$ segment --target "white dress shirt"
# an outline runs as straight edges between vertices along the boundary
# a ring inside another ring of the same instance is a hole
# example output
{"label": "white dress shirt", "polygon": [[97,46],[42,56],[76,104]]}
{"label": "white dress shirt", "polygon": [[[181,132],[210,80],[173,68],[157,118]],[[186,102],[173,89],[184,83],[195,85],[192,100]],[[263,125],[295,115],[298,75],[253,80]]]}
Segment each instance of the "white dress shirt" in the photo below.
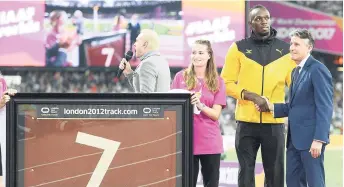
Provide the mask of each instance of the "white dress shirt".
{"label": "white dress shirt", "polygon": [[310,55],[309,53],[306,57],[306,58],[303,59],[300,63],[300,64],[297,65],[300,67],[299,73],[300,73],[304,66],[307,60],[310,56]]}
{"label": "white dress shirt", "polygon": [[[310,54],[309,54],[297,65],[296,69],[298,67],[300,67],[299,72],[300,74],[307,60],[310,56]],[[275,106],[271,103],[269,104],[272,104],[271,109],[272,107],[272,113],[274,117],[274,107],[273,106]],[[269,107],[270,109],[270,106]]]}

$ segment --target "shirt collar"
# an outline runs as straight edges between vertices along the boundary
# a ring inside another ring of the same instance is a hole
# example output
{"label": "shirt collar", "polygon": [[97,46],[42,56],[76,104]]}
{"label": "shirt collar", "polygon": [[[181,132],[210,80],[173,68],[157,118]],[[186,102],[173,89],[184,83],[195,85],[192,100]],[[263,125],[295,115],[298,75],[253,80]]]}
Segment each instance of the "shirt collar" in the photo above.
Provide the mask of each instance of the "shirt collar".
{"label": "shirt collar", "polygon": [[147,58],[151,56],[158,55],[160,55],[159,52],[155,51],[150,51],[148,52],[141,57],[140,58],[141,62],[142,61]]}
{"label": "shirt collar", "polygon": [[300,70],[303,68],[306,62],[310,55],[309,53],[306,57],[306,58],[303,59],[298,66],[300,67]]}

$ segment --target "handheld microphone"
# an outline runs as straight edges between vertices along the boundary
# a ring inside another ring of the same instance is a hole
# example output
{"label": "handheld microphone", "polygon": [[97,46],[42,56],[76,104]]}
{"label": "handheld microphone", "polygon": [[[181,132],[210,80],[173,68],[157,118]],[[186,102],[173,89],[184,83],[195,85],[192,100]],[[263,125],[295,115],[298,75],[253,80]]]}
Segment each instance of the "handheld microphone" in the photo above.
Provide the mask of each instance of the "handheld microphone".
{"label": "handheld microphone", "polygon": [[[126,52],[125,56],[126,62],[127,60],[128,64],[131,59],[133,55],[133,52],[129,50],[129,51]],[[124,69],[120,69],[120,67],[117,73],[117,77],[119,78],[126,67],[126,64],[124,64]]]}

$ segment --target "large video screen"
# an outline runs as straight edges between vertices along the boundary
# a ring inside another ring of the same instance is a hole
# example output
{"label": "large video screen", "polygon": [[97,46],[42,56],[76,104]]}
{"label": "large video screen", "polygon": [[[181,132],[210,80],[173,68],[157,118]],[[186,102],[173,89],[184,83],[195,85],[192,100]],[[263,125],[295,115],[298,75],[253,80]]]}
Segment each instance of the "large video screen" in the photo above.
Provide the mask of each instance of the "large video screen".
{"label": "large video screen", "polygon": [[45,51],[43,43],[44,29],[43,30],[44,6],[44,2],[40,1],[0,1],[0,44],[1,48],[0,53],[0,66],[35,66],[40,67],[45,66]]}
{"label": "large video screen", "polygon": [[287,42],[290,42],[290,38],[289,34],[296,29],[306,29],[310,31],[315,41],[315,51],[318,51],[341,56],[343,55],[343,17],[331,15],[324,12],[320,12],[316,10],[305,8],[299,5],[281,1],[276,2],[272,1],[251,1],[249,4],[250,7],[260,4],[268,8],[272,16],[271,21],[272,27],[277,30],[277,37]]}
{"label": "large video screen", "polygon": [[119,32],[112,35],[87,39],[83,40],[80,56],[82,56],[80,60],[85,61],[88,67],[104,67],[119,66],[120,62],[123,58],[123,54],[125,54],[125,48],[126,32]]}
{"label": "large video screen", "polygon": [[[110,13],[101,11],[102,9],[96,4],[75,4],[75,1],[66,1],[62,3],[52,3],[47,0],[46,5],[44,23],[44,29],[47,34],[45,39],[46,53],[46,67],[118,67],[119,63],[124,56],[126,47],[127,34],[126,25],[122,27],[116,27],[114,21],[118,13]],[[80,9],[78,5],[83,5],[87,8]]]}
{"label": "large video screen", "polygon": [[[196,39],[208,39],[212,42],[218,67],[222,67],[225,54],[231,43],[244,37],[245,25],[245,1],[217,1],[213,2],[184,0],[158,1],[76,1],[69,0],[52,1],[0,1],[0,44],[2,48],[0,52],[0,67],[82,68],[95,67],[118,67],[119,63],[129,49],[135,51],[133,44],[142,29],[154,29],[160,36],[160,52],[166,59],[172,67],[187,67],[190,62],[190,56],[192,44]],[[131,60],[132,66],[137,66],[141,61],[134,56]]]}
{"label": "large video screen", "polygon": [[185,65],[189,64],[192,44],[198,39],[206,39],[210,41],[214,52],[215,62],[218,67],[223,67],[227,51],[232,43],[245,37],[245,0],[239,0],[235,1],[229,0],[214,0],[210,1],[198,0],[184,0],[183,3],[184,37],[184,53]]}

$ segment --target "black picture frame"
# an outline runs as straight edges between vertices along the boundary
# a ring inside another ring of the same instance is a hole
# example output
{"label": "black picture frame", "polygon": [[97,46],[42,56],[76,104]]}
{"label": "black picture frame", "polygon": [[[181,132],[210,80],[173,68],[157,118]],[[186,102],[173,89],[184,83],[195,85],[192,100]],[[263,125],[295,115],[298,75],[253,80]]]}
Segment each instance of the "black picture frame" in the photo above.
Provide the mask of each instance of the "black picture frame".
{"label": "black picture frame", "polygon": [[182,178],[183,187],[187,187],[192,186],[193,180],[193,131],[193,108],[191,104],[190,94],[180,93],[154,93],[150,94],[128,93],[106,93],[102,94],[84,93],[19,93],[11,98],[10,102],[8,102],[6,110],[6,156],[6,187],[17,187],[17,148],[17,119],[18,105],[25,104],[53,104],[57,105],[65,104],[69,105],[86,104],[96,105],[109,104],[123,105],[124,104],[172,105],[174,106],[178,105],[182,107]]}

